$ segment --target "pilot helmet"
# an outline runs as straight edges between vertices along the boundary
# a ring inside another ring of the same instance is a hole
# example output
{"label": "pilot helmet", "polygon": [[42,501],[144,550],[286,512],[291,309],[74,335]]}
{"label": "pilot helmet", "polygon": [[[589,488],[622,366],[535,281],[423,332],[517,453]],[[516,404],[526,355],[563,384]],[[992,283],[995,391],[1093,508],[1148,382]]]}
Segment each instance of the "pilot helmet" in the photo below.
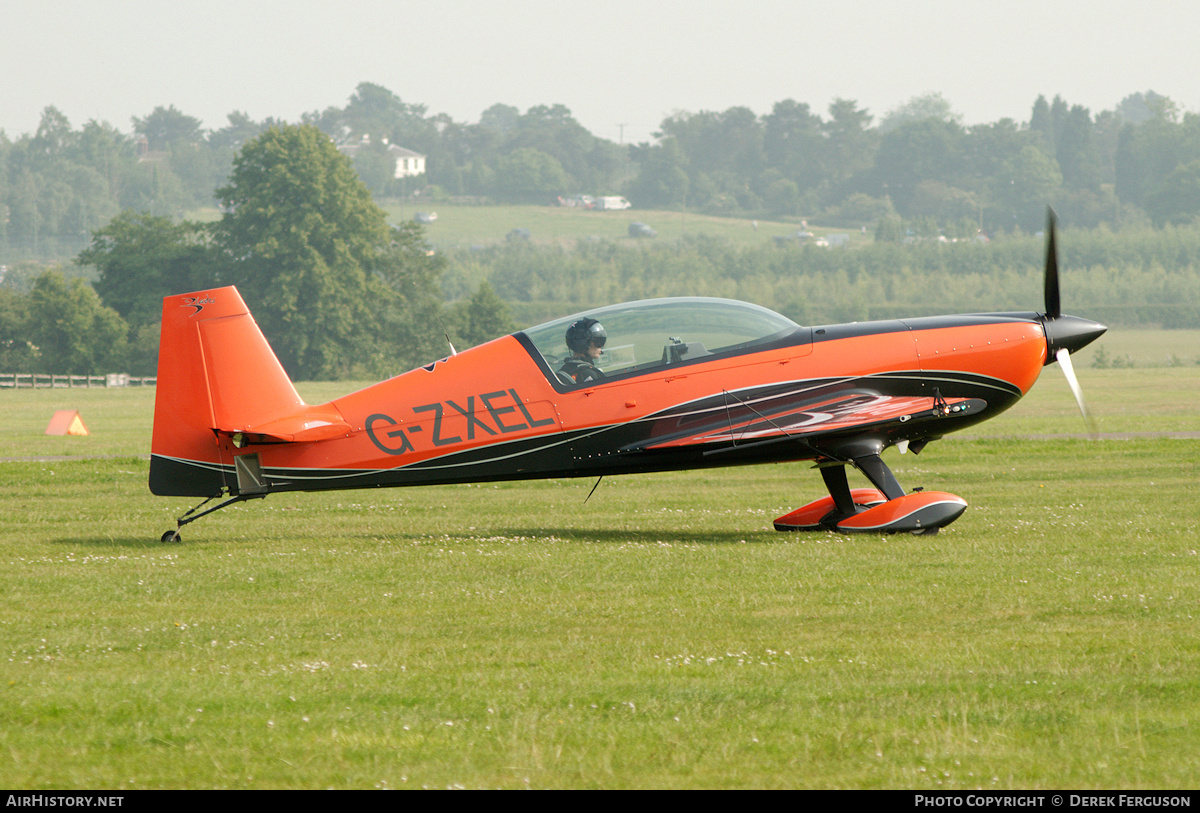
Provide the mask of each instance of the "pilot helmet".
{"label": "pilot helmet", "polygon": [[603,348],[607,338],[606,332],[601,324],[596,319],[585,318],[573,322],[566,331],[566,344],[573,353],[580,354],[585,354],[589,346],[594,343],[598,347]]}

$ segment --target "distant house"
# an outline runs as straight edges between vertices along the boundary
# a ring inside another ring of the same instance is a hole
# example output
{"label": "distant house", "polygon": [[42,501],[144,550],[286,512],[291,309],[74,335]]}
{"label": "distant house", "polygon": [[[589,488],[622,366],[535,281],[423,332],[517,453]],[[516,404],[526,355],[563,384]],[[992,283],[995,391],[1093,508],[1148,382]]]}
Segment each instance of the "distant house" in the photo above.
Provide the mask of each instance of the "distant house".
{"label": "distant house", "polygon": [[[425,174],[426,168],[426,156],[405,148],[389,144],[385,138],[383,143],[387,145],[387,152],[395,161],[394,177],[397,179]],[[338,145],[338,150],[352,159],[358,151],[370,145],[370,135],[364,135],[361,141],[356,143]]]}
{"label": "distant house", "polygon": [[426,156],[396,145],[389,145],[388,152],[396,159],[395,177],[400,178],[424,174],[426,170],[425,164]]}

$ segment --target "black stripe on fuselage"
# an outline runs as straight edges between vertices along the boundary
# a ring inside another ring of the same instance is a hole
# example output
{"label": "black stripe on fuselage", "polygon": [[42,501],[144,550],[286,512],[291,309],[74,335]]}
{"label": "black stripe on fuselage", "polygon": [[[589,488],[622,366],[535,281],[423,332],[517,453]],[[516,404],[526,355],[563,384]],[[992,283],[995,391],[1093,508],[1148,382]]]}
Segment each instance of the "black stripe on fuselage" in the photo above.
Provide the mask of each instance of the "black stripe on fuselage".
{"label": "black stripe on fuselage", "polygon": [[1002,313],[963,314],[848,323],[812,327],[812,339],[814,343],[893,333],[963,327],[1000,325],[1019,322],[1028,323],[1039,323],[1039,313]]}
{"label": "black stripe on fuselage", "polygon": [[[1001,379],[967,372],[908,370],[868,376],[790,381],[717,393],[630,422],[537,436],[474,448],[415,463],[384,469],[319,469],[263,466],[270,491],[304,491],[579,476],[817,458],[822,438],[844,438],[869,431],[880,435],[880,427],[852,426],[826,432],[817,427],[798,435],[803,440],[753,451],[744,450],[710,459],[704,454],[723,444],[710,442],[655,449],[646,448],[713,432],[750,421],[769,422],[776,416],[800,414],[830,401],[876,396],[917,397],[972,398],[986,402],[986,418],[1012,405],[1021,395],[1019,388]],[[231,465],[152,456],[150,485],[156,495],[211,496],[236,483]],[[924,420],[910,422],[903,430],[908,439],[939,436],[985,419],[985,414],[974,413],[961,419],[940,419],[925,432]],[[863,323],[876,328],[894,323]],[[945,318],[934,321],[945,327]]]}
{"label": "black stripe on fuselage", "polygon": [[[894,371],[876,376],[796,381],[715,394],[631,421],[487,445],[388,469],[303,469],[263,466],[272,491],[338,489],[585,476],[820,458],[822,446],[867,432],[891,440],[937,437],[978,422],[1014,404],[1021,394],[1017,387],[1001,380],[976,374],[941,371]],[[711,457],[712,450],[729,444],[720,441],[678,445],[673,448],[648,448],[707,434],[750,421],[769,422],[780,414],[795,417],[810,408],[817,412],[833,398],[841,403],[857,397],[902,396],[932,397],[935,390],[944,398],[971,398],[986,403],[986,409],[956,418],[906,420],[904,427],[895,419],[827,430],[819,428],[795,434],[796,443]]]}

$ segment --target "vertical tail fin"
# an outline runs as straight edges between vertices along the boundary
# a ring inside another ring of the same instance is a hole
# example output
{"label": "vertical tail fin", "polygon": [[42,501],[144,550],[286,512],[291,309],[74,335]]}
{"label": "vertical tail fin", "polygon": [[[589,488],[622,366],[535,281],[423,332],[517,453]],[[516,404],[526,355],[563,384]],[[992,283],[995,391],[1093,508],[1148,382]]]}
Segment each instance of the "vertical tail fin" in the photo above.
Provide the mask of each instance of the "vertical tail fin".
{"label": "vertical tail fin", "polygon": [[236,478],[228,443],[222,444],[219,432],[239,432],[303,410],[304,404],[235,288],[228,287],[164,298],[150,468],[150,489],[154,494],[178,496],[214,496],[235,487]]}

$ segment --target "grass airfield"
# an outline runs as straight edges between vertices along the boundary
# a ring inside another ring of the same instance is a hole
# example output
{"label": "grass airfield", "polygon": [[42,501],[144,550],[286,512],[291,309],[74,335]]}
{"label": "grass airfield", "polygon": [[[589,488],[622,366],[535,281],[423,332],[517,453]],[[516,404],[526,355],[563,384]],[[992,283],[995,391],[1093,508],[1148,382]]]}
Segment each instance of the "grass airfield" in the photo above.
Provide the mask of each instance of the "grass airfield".
{"label": "grass airfield", "polygon": [[[390,223],[411,220],[417,211],[432,211],[438,214],[437,221],[424,227],[428,240],[440,249],[462,249],[503,244],[512,229],[527,229],[530,242],[539,245],[573,246],[580,240],[610,240],[622,244],[639,244],[647,241],[629,236],[629,224],[641,221],[656,230],[659,240],[672,240],[701,234],[744,247],[768,243],[775,238],[793,237],[802,228],[798,222],[751,219],[662,210],[631,209],[612,211],[587,210],[568,207],[524,205],[474,206],[426,201],[416,205],[408,201],[383,205]],[[874,238],[854,229],[814,226],[805,229],[819,236],[839,232],[853,243],[864,242]]]}
{"label": "grass airfield", "polygon": [[[920,457],[886,453],[902,484],[957,492],[972,505],[959,521],[935,537],[774,533],[772,518],[824,493],[820,479],[805,463],[605,479],[585,504],[593,480],[575,480],[275,496],[229,508],[184,528],[181,546],[156,541],[190,502],[152,497],[145,486],[153,390],[0,391],[0,556],[6,588],[0,598],[0,785],[12,788],[638,788],[1193,788],[1200,740],[1200,439],[1200,367],[1093,369],[1076,364],[1103,439],[1087,440],[1062,375],[1050,368],[1025,400],[996,420],[931,445]],[[93,435],[66,439],[40,435],[54,409],[79,408]],[[302,385],[305,399],[318,403],[355,386]]]}

